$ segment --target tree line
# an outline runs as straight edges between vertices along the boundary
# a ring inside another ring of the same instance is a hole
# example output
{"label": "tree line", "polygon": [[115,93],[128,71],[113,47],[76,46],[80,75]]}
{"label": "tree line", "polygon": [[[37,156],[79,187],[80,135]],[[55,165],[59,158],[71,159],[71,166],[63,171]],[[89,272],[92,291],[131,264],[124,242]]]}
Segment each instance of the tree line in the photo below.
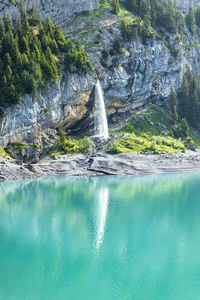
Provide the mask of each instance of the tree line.
{"label": "tree line", "polygon": [[172,88],[171,94],[168,99],[169,101],[170,109],[172,113],[172,117],[174,122],[173,133],[175,137],[179,137],[179,136],[183,137],[188,135],[189,128],[188,125],[193,128],[200,130],[200,85],[196,78],[194,73],[189,66],[186,66],[186,71],[183,76],[182,83],[181,87],[176,94],[175,90]]}
{"label": "tree line", "polygon": [[[195,11],[191,3],[188,13],[185,15],[177,8],[176,1],[172,0],[164,1],[166,0],[125,0],[125,4],[128,10],[142,18],[144,25],[146,28],[150,25],[157,31],[162,34],[167,32],[175,34],[180,33],[178,34],[183,34],[185,26],[186,24],[188,28],[193,34],[195,27],[195,25],[200,28],[200,5]],[[113,10],[115,14],[118,14],[120,10],[119,0],[112,0]]]}
{"label": "tree line", "polygon": [[60,27],[55,27],[48,16],[44,22],[39,18],[37,8],[34,6],[30,13],[26,11],[22,0],[20,3],[20,16],[14,25],[9,15],[6,16],[5,19],[0,18],[0,105],[5,106],[20,103],[23,94],[33,94],[34,97],[37,97],[37,89],[44,86],[49,82],[55,82],[60,73],[61,58],[64,57],[65,67],[65,71],[76,72],[82,74],[86,73],[92,66],[92,65],[83,48],[77,43],[72,42],[69,38],[65,38]]}

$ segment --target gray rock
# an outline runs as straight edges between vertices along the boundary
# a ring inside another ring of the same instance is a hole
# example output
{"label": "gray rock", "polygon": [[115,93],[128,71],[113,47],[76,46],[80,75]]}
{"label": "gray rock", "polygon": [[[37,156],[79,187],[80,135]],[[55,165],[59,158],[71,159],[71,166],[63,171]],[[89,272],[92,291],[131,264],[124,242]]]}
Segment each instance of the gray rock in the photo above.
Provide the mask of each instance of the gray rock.
{"label": "gray rock", "polygon": [[[39,14],[42,19],[45,19],[46,15],[48,15],[54,23],[56,25],[60,26],[69,22],[73,18],[74,14],[79,12],[86,11],[90,11],[98,7],[99,0],[24,0],[25,5],[27,10],[30,10],[35,4],[38,9]],[[0,0],[0,15],[4,17],[6,13],[9,13],[13,19],[17,19],[19,15],[19,6],[20,0],[16,0],[13,5],[10,0]]]}
{"label": "gray rock", "polygon": [[14,160],[0,167],[0,180],[9,180],[25,178],[31,178],[45,176],[88,176],[111,175],[133,175],[174,172],[189,172],[200,171],[200,154],[198,150],[197,152],[188,152],[183,154],[163,155],[156,156],[158,155],[145,154],[147,155],[130,153],[119,154],[114,156],[107,154],[98,152],[90,157],[80,154],[61,156],[56,157],[56,160],[46,157],[33,166],[29,164],[23,165],[25,164],[17,165]]}
{"label": "gray rock", "polygon": [[[101,49],[105,48],[110,51],[114,38],[121,38],[120,23],[120,18],[111,14],[107,9],[102,18],[101,23],[97,23],[97,30],[93,34],[95,39],[100,24],[106,25],[103,32],[104,40],[99,49],[90,47],[89,54],[94,63],[94,71],[86,76],[82,76],[75,74],[63,73],[56,84],[52,84],[47,88],[46,92],[39,91],[39,100],[35,101],[30,95],[25,95],[22,102],[18,105],[13,106],[6,108],[2,108],[5,116],[0,121],[0,146],[5,147],[10,143],[19,143],[21,142],[36,143],[41,140],[41,149],[45,151],[49,147],[53,146],[54,142],[53,138],[46,143],[49,130],[55,130],[62,124],[68,133],[74,133],[81,132],[93,133],[94,91],[96,80],[95,72],[99,74],[104,92],[106,109],[109,122],[109,125],[118,125],[125,122],[128,117],[134,113],[135,109],[140,108],[151,103],[156,103],[162,105],[166,105],[166,100],[171,91],[171,86],[174,86],[175,90],[179,90],[186,64],[189,64],[198,76],[200,69],[200,65],[197,58],[200,57],[200,48],[191,43],[191,36],[188,37],[187,42],[190,47],[190,51],[185,51],[183,45],[179,45],[180,55],[176,60],[161,41],[155,38],[149,39],[147,45],[142,45],[140,41],[136,39],[133,43],[127,43],[125,54],[113,57],[119,61],[117,66],[112,65],[107,69],[102,67],[100,63],[101,55]],[[48,12],[52,18],[56,18],[53,22],[67,22],[63,18],[78,11],[91,10],[99,4],[97,0],[78,0],[68,1],[60,0],[56,2],[48,0],[43,1],[35,0],[42,14]],[[9,0],[0,1],[0,10],[3,15],[6,9],[11,10],[12,15],[17,14],[17,5],[11,5]],[[175,36],[169,36],[169,40],[171,44],[175,45]],[[109,33],[109,23],[113,24],[113,34]],[[33,162],[38,160],[38,154],[34,153],[32,159]],[[27,0],[26,3],[29,9],[33,2]],[[109,64],[112,64],[112,58],[108,57]],[[90,33],[88,38],[92,38],[92,33]],[[26,156],[30,157],[31,153]],[[81,28],[84,24],[80,24]],[[75,29],[79,31],[79,27]]]}

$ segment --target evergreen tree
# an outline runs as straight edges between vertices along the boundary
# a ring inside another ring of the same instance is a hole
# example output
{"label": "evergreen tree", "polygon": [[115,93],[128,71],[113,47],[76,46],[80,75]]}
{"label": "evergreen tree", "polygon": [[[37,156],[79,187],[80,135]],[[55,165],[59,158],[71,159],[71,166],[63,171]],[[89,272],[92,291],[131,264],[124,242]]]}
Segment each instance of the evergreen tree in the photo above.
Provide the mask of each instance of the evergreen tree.
{"label": "evergreen tree", "polygon": [[194,73],[192,72],[188,66],[187,66],[185,74],[184,74],[181,88],[178,94],[179,110],[179,111],[181,118],[186,118],[186,119],[190,126],[194,127],[195,128],[199,128],[200,116],[200,98],[199,87],[196,80]]}
{"label": "evergreen tree", "polygon": [[195,19],[194,10],[192,5],[191,3],[189,10],[189,11],[186,17],[186,20],[188,27],[192,33],[194,30],[195,23]]}
{"label": "evergreen tree", "polygon": [[25,8],[23,0],[20,0],[20,10],[21,16],[25,15]]}
{"label": "evergreen tree", "polygon": [[119,0],[112,0],[113,11],[117,16],[119,14],[120,8],[119,4]]}
{"label": "evergreen tree", "polygon": [[200,27],[200,5],[199,5],[196,10],[195,13],[195,22],[198,27]]}
{"label": "evergreen tree", "polygon": [[12,32],[13,28],[11,19],[9,14],[6,15],[5,23],[5,27],[7,32]]}
{"label": "evergreen tree", "polygon": [[[54,37],[55,27],[48,16],[47,17],[45,23],[45,31],[48,35],[49,33],[52,39]],[[64,39],[65,41],[65,38]]]}
{"label": "evergreen tree", "polygon": [[36,6],[34,4],[31,12],[31,15],[29,19],[29,22],[31,26],[36,26],[41,23],[41,21],[38,15],[38,11]]}
{"label": "evergreen tree", "polygon": [[9,15],[7,15],[4,22],[0,18],[0,96],[0,105],[7,106],[20,102],[22,94],[26,93],[33,94],[34,97],[37,96],[37,88],[43,86],[49,81],[55,81],[58,77],[60,73],[58,59],[55,55],[63,55],[64,50],[70,61],[70,63],[65,66],[67,71],[82,73],[86,73],[92,66],[90,61],[85,53],[84,49],[77,43],[73,43],[69,38],[66,40],[62,32],[61,28],[55,28],[51,20],[47,17],[44,27],[41,20],[39,19],[36,7],[34,6],[30,15],[27,14],[22,0],[21,0],[20,5],[21,18],[18,18],[15,28],[12,26],[12,22]]}
{"label": "evergreen tree", "polygon": [[178,116],[177,107],[175,104],[172,109],[172,118],[175,123],[178,122],[179,117]]}
{"label": "evergreen tree", "polygon": [[0,20],[0,41],[2,39],[5,34],[5,26],[3,21],[1,17]]}
{"label": "evergreen tree", "polygon": [[137,12],[137,0],[127,0],[126,3],[129,10],[133,12]]}
{"label": "evergreen tree", "polygon": [[188,119],[190,118],[190,102],[189,87],[189,83],[186,77],[184,75],[181,88],[178,95],[179,101],[179,111],[182,118],[185,117]]}
{"label": "evergreen tree", "polygon": [[172,111],[175,105],[176,107],[177,105],[177,95],[173,87],[171,89],[171,93],[168,99],[168,100],[170,107],[171,112]]}

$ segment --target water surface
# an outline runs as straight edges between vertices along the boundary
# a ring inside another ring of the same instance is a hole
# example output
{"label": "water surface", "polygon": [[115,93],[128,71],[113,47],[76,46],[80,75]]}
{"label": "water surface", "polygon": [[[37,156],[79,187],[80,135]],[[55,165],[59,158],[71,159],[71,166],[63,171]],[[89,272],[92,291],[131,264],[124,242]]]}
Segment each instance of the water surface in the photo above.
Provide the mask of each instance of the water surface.
{"label": "water surface", "polygon": [[176,174],[128,177],[64,178],[46,178],[22,181],[0,183],[0,299],[11,300],[27,299],[58,300],[62,299],[73,300],[130,300],[134,299],[145,300],[151,299],[156,300],[193,300],[200,299],[200,174]]}

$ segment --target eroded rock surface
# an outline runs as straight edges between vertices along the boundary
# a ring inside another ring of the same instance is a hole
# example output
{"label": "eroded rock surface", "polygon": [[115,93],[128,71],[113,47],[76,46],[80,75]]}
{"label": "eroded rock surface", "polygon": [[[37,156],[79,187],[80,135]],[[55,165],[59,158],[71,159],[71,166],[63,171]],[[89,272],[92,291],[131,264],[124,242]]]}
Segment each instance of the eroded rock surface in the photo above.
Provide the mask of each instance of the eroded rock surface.
{"label": "eroded rock surface", "polygon": [[48,176],[82,176],[127,175],[135,175],[159,173],[190,172],[200,171],[200,152],[190,152],[173,155],[130,154],[126,153],[126,154],[111,155],[103,153],[97,153],[91,156],[80,154],[69,155],[63,156],[47,157],[41,160],[36,164],[33,165],[29,164],[22,164],[20,165],[13,160],[6,161],[0,161],[0,180],[9,180],[30,178]]}
{"label": "eroded rock surface", "polygon": [[[97,76],[99,77],[104,91],[106,110],[110,128],[122,126],[126,120],[135,110],[151,103],[166,105],[166,100],[170,93],[172,85],[177,91],[181,85],[181,79],[188,63],[198,76],[200,69],[200,54],[199,41],[193,41],[189,33],[184,45],[176,42],[176,37],[172,35],[167,36],[168,49],[159,38],[150,38],[145,45],[138,39],[124,44],[126,50],[121,54],[109,55],[106,68],[101,63],[103,49],[108,51],[112,50],[114,40],[122,38],[121,32],[120,17],[113,15],[108,8],[101,15],[94,16],[90,23],[87,16],[85,20],[80,14],[71,19],[64,20],[66,16],[71,15],[77,11],[91,10],[98,6],[98,0],[80,0],[68,1],[60,0],[56,2],[48,0],[41,0],[30,1],[26,0],[27,7],[31,8],[32,2],[36,3],[41,13],[47,12],[55,23],[61,22],[65,34],[75,40],[80,40],[84,44],[94,65],[94,70],[85,76],[75,75],[63,72],[57,83],[49,86],[45,92],[39,91],[39,100],[35,101],[30,95],[24,95],[22,103],[8,108],[2,108],[5,116],[0,121],[0,146],[6,147],[8,143],[36,142],[47,134],[49,129],[54,130],[63,125],[68,133],[75,134],[79,133],[88,134],[93,133],[94,90]],[[17,14],[17,4],[11,5],[10,0],[0,1],[0,13],[4,16],[6,11]],[[100,26],[102,31],[100,44],[94,47]],[[176,58],[170,48],[179,51]],[[186,6],[190,1],[184,1]],[[52,14],[56,12],[56,17]],[[112,24],[112,32],[110,29]]]}
{"label": "eroded rock surface", "polygon": [[[60,26],[69,22],[74,15],[76,13],[84,11],[89,11],[93,10],[98,7],[99,0],[24,0],[24,3],[27,10],[30,10],[35,4],[38,9],[39,15],[44,20],[47,14],[55,24],[55,25]],[[8,12],[14,20],[19,16],[19,6],[20,0],[15,0],[13,5],[10,0],[0,0],[0,15],[5,16]]]}

